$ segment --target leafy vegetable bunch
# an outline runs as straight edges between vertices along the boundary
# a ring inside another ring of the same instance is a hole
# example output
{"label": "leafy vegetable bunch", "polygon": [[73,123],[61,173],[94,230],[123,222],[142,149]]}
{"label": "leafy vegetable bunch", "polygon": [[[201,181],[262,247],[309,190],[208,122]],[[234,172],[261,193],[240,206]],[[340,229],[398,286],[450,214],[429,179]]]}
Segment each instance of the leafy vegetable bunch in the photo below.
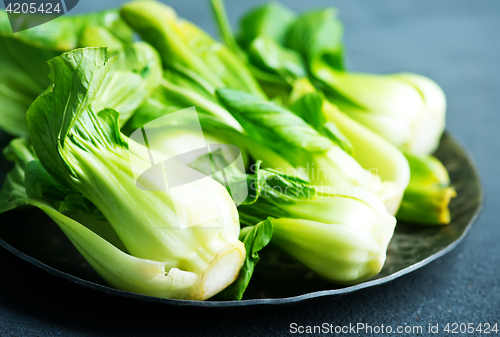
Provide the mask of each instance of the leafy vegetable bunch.
{"label": "leafy vegetable bunch", "polygon": [[[445,168],[433,155],[443,132],[446,103],[442,90],[431,79],[415,74],[380,75],[352,73],[345,69],[342,26],[333,9],[311,11],[298,15],[275,2],[250,10],[240,21],[240,33],[234,38],[221,0],[211,1],[224,44],[218,42],[192,23],[178,17],[172,8],[155,1],[129,2],[118,9],[72,17],[65,16],[38,27],[12,35],[5,12],[0,13],[0,129],[14,137],[2,153],[13,165],[0,191],[0,213],[23,207],[38,207],[55,222],[87,261],[112,287],[141,294],[174,299],[205,300],[215,296],[230,300],[242,300],[263,249],[273,249],[290,257],[324,279],[344,286],[362,282],[380,273],[397,220],[425,225],[444,225],[450,222],[448,203],[455,193]],[[196,119],[186,111],[195,106]],[[242,166],[233,165],[240,157]]]}

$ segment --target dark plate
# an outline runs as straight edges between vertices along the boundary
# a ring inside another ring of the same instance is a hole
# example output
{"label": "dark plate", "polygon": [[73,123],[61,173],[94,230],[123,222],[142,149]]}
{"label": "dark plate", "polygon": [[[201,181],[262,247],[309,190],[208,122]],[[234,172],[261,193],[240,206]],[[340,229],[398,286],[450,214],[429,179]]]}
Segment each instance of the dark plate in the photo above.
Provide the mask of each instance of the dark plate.
{"label": "dark plate", "polygon": [[[268,249],[261,255],[261,262],[258,266],[244,300],[240,301],[219,301],[215,300],[200,302],[162,299],[116,290],[109,287],[104,282],[85,261],[55,224],[48,219],[42,212],[31,209],[12,211],[0,216],[0,245],[22,259],[50,273],[81,285],[110,295],[176,306],[201,307],[272,306],[347,294],[365,288],[383,284],[417,269],[442,256],[453,249],[464,237],[476,218],[482,206],[483,193],[477,172],[472,161],[451,136],[445,134],[436,155],[446,166],[458,195],[450,204],[452,223],[447,226],[421,226],[399,223],[389,247],[385,266],[379,275],[371,280],[354,286],[338,287],[320,279],[279,252]],[[0,169],[1,177],[8,168],[4,163]]]}

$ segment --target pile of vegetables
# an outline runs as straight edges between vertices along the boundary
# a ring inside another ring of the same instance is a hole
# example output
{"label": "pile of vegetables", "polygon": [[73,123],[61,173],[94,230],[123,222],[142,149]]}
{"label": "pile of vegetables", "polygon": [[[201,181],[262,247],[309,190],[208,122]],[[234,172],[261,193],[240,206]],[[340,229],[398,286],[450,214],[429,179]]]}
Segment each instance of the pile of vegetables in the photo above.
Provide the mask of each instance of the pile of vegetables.
{"label": "pile of vegetables", "polygon": [[[345,69],[345,52],[342,40],[343,27],[334,9],[315,10],[297,14],[277,3],[265,4],[243,15],[237,36],[233,34],[221,0],[211,0],[223,43],[218,42],[192,23],[178,17],[172,8],[155,1],[130,2],[117,9],[77,16],[64,16],[38,27],[12,34],[5,11],[0,13],[0,129],[14,137],[2,154],[14,164],[0,190],[0,213],[23,207],[38,207],[57,224],[81,254],[103,279],[117,289],[158,297],[204,301],[214,296],[230,300],[241,300],[259,260],[259,251],[274,246],[321,277],[336,284],[351,285],[370,279],[381,271],[397,220],[422,225],[447,225],[450,221],[448,203],[455,193],[445,168],[432,154],[437,148],[445,125],[446,99],[438,85],[424,76],[405,73],[386,75],[352,73]],[[242,166],[232,165],[239,154]],[[236,156],[227,149],[238,147]]]}

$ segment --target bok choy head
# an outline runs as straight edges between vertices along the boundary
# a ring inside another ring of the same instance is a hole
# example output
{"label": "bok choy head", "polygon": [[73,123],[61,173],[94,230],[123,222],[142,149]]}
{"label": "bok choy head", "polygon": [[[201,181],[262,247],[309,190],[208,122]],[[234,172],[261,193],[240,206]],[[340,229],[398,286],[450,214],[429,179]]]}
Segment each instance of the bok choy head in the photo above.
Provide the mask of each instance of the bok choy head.
{"label": "bok choy head", "polygon": [[178,17],[172,8],[155,1],[128,2],[121,8],[121,15],[128,24],[147,42],[153,45],[159,52],[165,68],[174,69],[195,78],[214,89],[227,87],[252,93],[259,96],[263,96],[261,89],[243,62],[228,48],[212,39],[209,35],[192,23]]}
{"label": "bok choy head", "polygon": [[239,207],[240,216],[248,222],[258,222],[257,227],[272,225],[272,243],[325,279],[340,284],[354,284],[370,278],[379,273],[385,262],[387,248],[395,227],[396,221],[394,217],[388,214],[383,204],[377,196],[369,191],[359,187],[346,193],[332,194],[323,188],[313,186],[297,178],[285,175],[273,170],[261,170],[257,163],[254,173],[249,179],[251,194],[246,204]]}
{"label": "bok choy head", "polygon": [[444,128],[444,120],[446,104],[443,92],[432,80],[419,75],[409,74],[380,75],[348,72],[344,69],[342,36],[343,32],[341,24],[332,9],[302,14],[291,24],[286,37],[286,46],[300,53],[306,62],[310,75],[320,89],[324,90],[330,100],[351,117],[366,126],[385,137],[394,144],[405,148],[411,152],[420,155],[432,153],[437,147]]}
{"label": "bok choy head", "polygon": [[[4,152],[8,159],[15,162],[15,167],[8,175],[0,192],[0,214],[15,207],[29,205],[36,207],[45,212],[61,229],[92,267],[111,285],[119,289],[154,296],[176,298],[186,298],[186,289],[190,288],[196,281],[196,276],[184,273],[174,267],[165,277],[165,263],[146,259],[141,259],[128,254],[126,249],[114,230],[107,221],[99,221],[80,212],[75,213],[71,216],[58,210],[56,205],[62,196],[68,193],[68,189],[57,182],[40,164],[27,139],[19,138],[13,140]],[[29,169],[30,166],[37,169]]]}
{"label": "bok choy head", "polygon": [[[118,113],[110,109],[95,111],[92,102],[100,93],[100,88],[114,60],[107,60],[105,48],[85,48],[71,51],[49,61],[51,86],[35,100],[28,111],[27,117],[31,139],[41,163],[52,176],[56,176],[67,188],[80,193],[98,208],[117,234],[130,254],[139,259],[158,261],[162,268],[156,264],[155,277],[169,282],[165,289],[152,295],[156,296],[203,300],[209,298],[224,288],[236,278],[244,257],[244,247],[238,239],[239,225],[236,207],[224,187],[208,177],[191,182],[186,180],[180,172],[186,168],[176,162],[164,170],[162,162],[155,162],[158,158],[154,151],[123,136],[119,130]],[[104,277],[112,284],[121,285],[118,275],[112,273]],[[133,291],[151,294],[149,289],[133,288]],[[175,188],[170,188],[172,181],[177,181]],[[143,144],[148,142],[145,136]]]}

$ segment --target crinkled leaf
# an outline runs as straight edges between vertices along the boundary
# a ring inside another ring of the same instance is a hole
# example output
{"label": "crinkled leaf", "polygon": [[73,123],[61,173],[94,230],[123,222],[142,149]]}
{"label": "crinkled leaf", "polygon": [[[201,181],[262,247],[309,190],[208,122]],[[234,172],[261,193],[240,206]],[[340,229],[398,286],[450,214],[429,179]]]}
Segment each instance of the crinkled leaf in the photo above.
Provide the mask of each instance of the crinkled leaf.
{"label": "crinkled leaf", "polygon": [[0,213],[27,204],[31,204],[33,200],[41,200],[63,213],[71,211],[80,211],[93,216],[97,219],[104,219],[97,207],[79,193],[74,192],[60,183],[46,171],[37,158],[33,148],[29,140],[25,138],[18,138],[12,140],[10,144],[4,149],[4,155],[6,159],[15,163],[14,167],[8,174],[0,193]]}
{"label": "crinkled leaf", "polygon": [[315,194],[315,188],[310,183],[298,178],[284,174],[272,169],[260,169],[261,162],[257,162],[254,166],[254,173],[247,176],[249,194],[247,199],[242,205],[251,205],[255,203],[260,199],[272,200],[272,203],[292,203],[298,200],[313,197]]}
{"label": "crinkled leaf", "polygon": [[123,125],[132,115],[137,108],[151,95],[161,82],[162,78],[162,68],[161,61],[157,52],[149,44],[142,42],[137,42],[116,53],[117,58],[103,82],[99,93],[92,104],[94,110],[99,111],[105,108],[111,108],[120,112],[120,121]]}
{"label": "crinkled leaf", "polygon": [[[68,174],[73,176],[73,168],[65,162],[60,153],[64,147],[64,141],[79,118],[84,114],[87,118],[79,125],[80,129],[95,127],[101,127],[101,125],[95,125],[91,119],[93,114],[88,114],[88,110],[102,83],[112,63],[106,60],[106,48],[82,48],[62,55],[49,61],[51,72],[49,77],[53,84],[57,81],[58,85],[52,85],[48,91],[38,97],[30,107],[27,114],[27,119],[31,138],[36,152],[42,164],[50,174],[68,182]],[[102,141],[106,143],[107,139],[99,140],[95,139],[92,141]],[[87,137],[85,131],[81,133],[83,137]],[[103,132],[103,137],[109,137]]]}

